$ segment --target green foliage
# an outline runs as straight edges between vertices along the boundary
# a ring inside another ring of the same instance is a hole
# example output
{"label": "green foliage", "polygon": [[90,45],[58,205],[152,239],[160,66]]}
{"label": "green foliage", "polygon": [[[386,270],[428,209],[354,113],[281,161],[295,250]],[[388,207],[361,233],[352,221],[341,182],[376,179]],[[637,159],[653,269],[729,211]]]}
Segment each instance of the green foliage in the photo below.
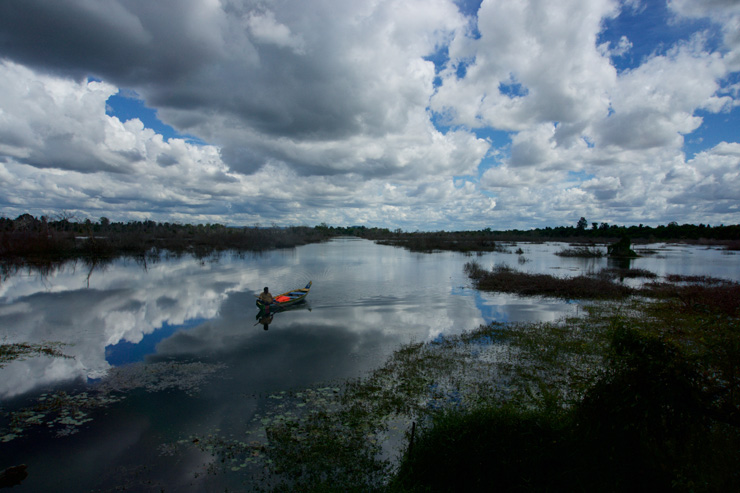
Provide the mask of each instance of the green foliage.
{"label": "green foliage", "polygon": [[177,253],[191,253],[197,256],[205,256],[215,252],[227,250],[246,251],[258,251],[279,248],[288,248],[309,243],[324,241],[334,235],[324,228],[295,227],[279,228],[233,228],[218,224],[185,225],[147,221],[133,221],[126,223],[115,223],[104,217],[97,224],[88,220],[84,222],[72,222],[68,216],[52,222],[46,218],[38,219],[26,214],[14,219],[0,218],[0,256],[4,268],[14,264],[36,264],[72,258],[108,258],[120,255],[145,257],[149,252],[167,251]]}

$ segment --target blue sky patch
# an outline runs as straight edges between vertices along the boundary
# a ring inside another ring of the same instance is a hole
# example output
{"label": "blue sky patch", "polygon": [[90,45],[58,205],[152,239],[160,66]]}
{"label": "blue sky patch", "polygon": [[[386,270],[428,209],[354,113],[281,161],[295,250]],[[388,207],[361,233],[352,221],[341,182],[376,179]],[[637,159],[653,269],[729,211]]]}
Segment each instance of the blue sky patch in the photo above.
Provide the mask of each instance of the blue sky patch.
{"label": "blue sky patch", "polygon": [[[705,19],[699,20],[683,19],[677,21],[665,2],[649,1],[640,3],[637,9],[622,5],[622,10],[616,18],[603,20],[604,29],[598,34],[597,45],[610,42],[610,49],[614,50],[618,45],[622,36],[626,36],[632,45],[628,52],[620,56],[612,56],[612,62],[619,72],[636,68],[648,58],[654,54],[663,55],[678,42],[689,40],[697,31],[704,30],[712,32],[713,24]],[[710,42],[717,47],[716,28],[714,35],[710,37]]]}
{"label": "blue sky patch", "polygon": [[110,116],[114,116],[123,122],[136,118],[143,122],[145,127],[153,130],[162,136],[165,141],[171,138],[186,138],[172,127],[160,121],[157,115],[157,111],[146,106],[144,101],[134,96],[128,96],[120,92],[108,98],[106,106],[106,113]]}
{"label": "blue sky patch", "polygon": [[730,112],[711,113],[699,110],[694,114],[703,118],[703,122],[701,126],[692,133],[684,136],[684,144],[683,148],[687,159],[691,159],[698,153],[711,148],[722,142],[740,142],[740,136],[737,129],[740,128],[740,112],[737,107]]}
{"label": "blue sky patch", "polygon": [[512,99],[525,96],[530,92],[527,88],[520,83],[516,82],[506,83],[499,83],[499,92],[504,95]]}

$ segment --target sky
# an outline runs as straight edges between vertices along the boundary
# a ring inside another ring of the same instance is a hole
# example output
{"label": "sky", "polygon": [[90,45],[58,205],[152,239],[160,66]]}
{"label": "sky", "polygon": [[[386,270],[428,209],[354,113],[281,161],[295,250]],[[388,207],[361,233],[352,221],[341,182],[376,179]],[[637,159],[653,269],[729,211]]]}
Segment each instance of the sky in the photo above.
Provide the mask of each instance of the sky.
{"label": "sky", "polygon": [[78,219],[251,225],[361,225],[411,231],[521,229],[576,224],[579,218],[612,224],[740,224],[740,0],[182,0],[3,0],[0,4],[0,216],[73,214]]}

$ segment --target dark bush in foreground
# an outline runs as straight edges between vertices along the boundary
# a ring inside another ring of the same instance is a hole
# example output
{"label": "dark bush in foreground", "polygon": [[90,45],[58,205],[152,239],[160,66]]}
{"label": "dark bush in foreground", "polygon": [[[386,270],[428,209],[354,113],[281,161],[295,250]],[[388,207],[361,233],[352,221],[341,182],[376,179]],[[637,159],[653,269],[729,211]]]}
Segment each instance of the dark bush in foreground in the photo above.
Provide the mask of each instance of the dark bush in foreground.
{"label": "dark bush in foreground", "polygon": [[450,412],[436,416],[432,429],[422,434],[408,457],[404,460],[391,490],[406,491],[546,491],[551,490],[566,491],[571,484],[564,481],[565,472],[571,469],[571,439],[563,439],[569,433],[561,417],[535,412],[521,412],[505,407],[477,409],[469,413]]}
{"label": "dark bush in foreground", "polygon": [[512,406],[486,407],[465,411],[449,411],[436,415],[403,461],[391,489],[398,491],[696,491],[740,491],[740,475],[736,466],[740,460],[740,429],[716,417],[700,375],[689,360],[667,342],[619,326],[614,332],[612,343],[613,358],[605,374],[587,393],[582,402],[568,410],[544,406],[534,410],[518,409]]}

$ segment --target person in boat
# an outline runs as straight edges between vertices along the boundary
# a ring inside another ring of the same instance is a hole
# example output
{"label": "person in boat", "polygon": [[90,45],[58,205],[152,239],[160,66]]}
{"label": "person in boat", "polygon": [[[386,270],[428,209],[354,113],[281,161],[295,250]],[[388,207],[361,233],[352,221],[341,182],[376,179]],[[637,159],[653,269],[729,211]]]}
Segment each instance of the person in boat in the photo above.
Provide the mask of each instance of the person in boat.
{"label": "person in boat", "polygon": [[259,299],[266,305],[268,305],[274,302],[274,298],[273,297],[269,291],[268,287],[265,287],[263,291],[264,292],[260,294]]}

